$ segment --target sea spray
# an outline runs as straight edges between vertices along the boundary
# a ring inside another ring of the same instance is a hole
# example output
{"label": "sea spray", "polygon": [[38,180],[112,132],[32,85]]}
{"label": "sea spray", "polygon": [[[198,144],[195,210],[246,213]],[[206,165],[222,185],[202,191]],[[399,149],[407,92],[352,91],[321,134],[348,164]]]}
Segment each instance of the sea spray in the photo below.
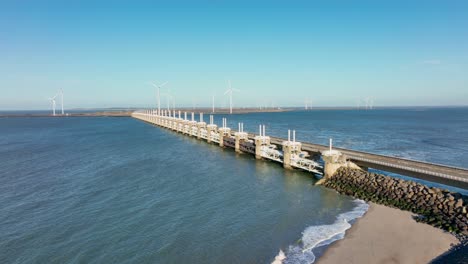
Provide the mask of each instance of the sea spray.
{"label": "sea spray", "polygon": [[336,220],[333,224],[327,225],[319,225],[307,227],[302,234],[301,242],[297,245],[291,245],[286,252],[286,258],[284,258],[282,262],[276,262],[280,255],[277,256],[274,263],[279,263],[292,264],[305,263],[309,264],[314,262],[316,258],[315,254],[313,253],[313,249],[322,246],[328,245],[336,241],[344,238],[345,231],[351,227],[351,222],[354,220],[363,216],[369,208],[368,204],[361,200],[354,200],[356,207],[351,211],[338,215]]}

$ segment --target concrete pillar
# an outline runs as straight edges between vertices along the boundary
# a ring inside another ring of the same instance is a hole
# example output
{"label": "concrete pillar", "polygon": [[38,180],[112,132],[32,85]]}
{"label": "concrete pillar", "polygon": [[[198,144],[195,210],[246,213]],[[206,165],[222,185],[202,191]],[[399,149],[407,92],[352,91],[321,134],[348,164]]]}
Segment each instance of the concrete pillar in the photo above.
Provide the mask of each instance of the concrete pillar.
{"label": "concrete pillar", "polygon": [[291,157],[292,153],[291,151],[291,147],[288,145],[283,144],[282,148],[283,152],[283,167],[289,169],[291,168]]}
{"label": "concrete pillar", "polygon": [[197,125],[198,130],[197,133],[197,139],[200,139],[201,137],[202,128],[203,129],[207,128],[206,127],[206,123],[204,122],[198,122]]}
{"label": "concrete pillar", "polygon": [[239,153],[243,153],[242,152],[240,149],[240,143],[243,141],[248,139],[248,137],[247,133],[243,132],[237,132],[234,134],[235,138],[235,151]]}
{"label": "concrete pillar", "polygon": [[180,133],[182,133],[183,124],[184,124],[183,120],[180,120],[179,118],[177,126],[177,131]]}
{"label": "concrete pillar", "polygon": [[240,148],[240,141],[242,140],[241,136],[237,135],[239,134],[237,132],[235,135],[235,151],[239,153],[241,153]]}
{"label": "concrete pillar", "polygon": [[292,168],[291,163],[291,159],[292,159],[294,155],[298,155],[301,151],[301,143],[299,142],[288,141],[284,141],[282,146],[283,154],[283,167],[289,169],[291,169]]}
{"label": "concrete pillar", "polygon": [[190,121],[189,126],[189,135],[192,136],[194,135],[192,133],[193,127],[197,127],[196,121]]}
{"label": "concrete pillar", "polygon": [[186,126],[190,128],[190,122],[186,120],[184,122],[183,132],[184,134],[188,134],[186,128]]}
{"label": "concrete pillar", "polygon": [[219,145],[220,147],[224,147],[224,134],[223,133],[219,133]]}
{"label": "concrete pillar", "polygon": [[324,174],[324,178],[328,178],[334,175],[334,174],[338,169],[339,168],[343,166],[346,166],[346,159],[342,154],[341,152],[334,150],[328,150],[322,152],[322,159],[323,159],[325,163]]}
{"label": "concrete pillar", "polygon": [[218,129],[219,133],[219,137],[220,137],[219,141],[219,145],[220,147],[224,147],[224,141],[223,143],[224,137],[232,135],[231,134],[231,132],[230,128],[224,127],[222,127]]}
{"label": "concrete pillar", "polygon": [[269,146],[270,144],[270,137],[262,136],[256,136],[255,139],[255,155],[256,159],[261,159],[262,157],[261,152],[261,148],[264,146]]}
{"label": "concrete pillar", "polygon": [[214,131],[216,131],[216,127],[218,126],[211,124],[209,125],[207,125],[207,142],[210,143],[211,141],[211,133]]}

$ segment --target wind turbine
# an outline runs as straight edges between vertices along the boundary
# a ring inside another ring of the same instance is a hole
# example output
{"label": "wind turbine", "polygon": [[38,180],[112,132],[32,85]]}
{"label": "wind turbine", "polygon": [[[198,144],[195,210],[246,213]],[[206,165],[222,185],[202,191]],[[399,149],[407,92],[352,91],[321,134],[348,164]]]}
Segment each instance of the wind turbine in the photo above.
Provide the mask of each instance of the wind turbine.
{"label": "wind turbine", "polygon": [[370,99],[370,109],[372,110],[374,106],[374,99],[372,96]]}
{"label": "wind turbine", "polygon": [[61,101],[61,114],[64,115],[64,110],[63,97],[64,93],[63,95],[63,89],[60,89]]}
{"label": "wind turbine", "polygon": [[172,107],[175,112],[175,96],[172,96]]}
{"label": "wind turbine", "polygon": [[305,99],[305,110],[313,109],[312,108],[312,100],[310,98],[306,98],[308,99]]}
{"label": "wind turbine", "polygon": [[167,110],[169,111],[170,110],[170,106],[171,102],[172,101],[174,100],[174,96],[171,94],[169,88],[164,94],[166,97]]}
{"label": "wind turbine", "polygon": [[212,98],[212,113],[216,112],[215,111],[215,97],[213,93]]}
{"label": "wind turbine", "polygon": [[367,97],[363,99],[366,111],[367,110],[368,110],[369,105],[369,101],[370,99],[371,98]]}
{"label": "wind turbine", "polygon": [[368,110],[372,110],[373,108],[374,103],[374,99],[371,97],[367,97],[363,100],[365,100],[365,109]]}
{"label": "wind turbine", "polygon": [[161,111],[160,102],[160,91],[162,87],[168,83],[168,81],[167,81],[162,84],[157,85],[157,84],[150,82],[150,84],[154,86],[157,90],[156,94],[157,96],[157,103],[158,109],[158,113],[159,115]]}
{"label": "wind turbine", "polygon": [[47,99],[50,100],[52,104],[52,110],[53,116],[56,116],[56,102],[55,98],[59,95],[57,94],[53,97]]}
{"label": "wind turbine", "polygon": [[232,114],[232,98],[233,92],[239,92],[239,90],[238,89],[234,89],[231,87],[231,83],[229,79],[228,81],[228,87],[229,87],[224,94],[224,95],[229,94],[230,111],[230,114]]}

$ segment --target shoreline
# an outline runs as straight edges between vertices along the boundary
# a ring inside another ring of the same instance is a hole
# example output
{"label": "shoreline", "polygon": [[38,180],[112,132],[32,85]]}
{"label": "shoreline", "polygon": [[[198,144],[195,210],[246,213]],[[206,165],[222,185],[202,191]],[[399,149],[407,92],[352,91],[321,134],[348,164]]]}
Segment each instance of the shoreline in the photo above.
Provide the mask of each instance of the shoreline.
{"label": "shoreline", "polygon": [[360,218],[346,231],[344,239],[336,241],[329,246],[321,257],[317,261],[318,264],[340,263],[428,263],[446,252],[459,243],[459,241],[454,235],[424,223],[418,223],[413,218],[413,213],[373,203],[369,203],[369,209],[364,216]]}

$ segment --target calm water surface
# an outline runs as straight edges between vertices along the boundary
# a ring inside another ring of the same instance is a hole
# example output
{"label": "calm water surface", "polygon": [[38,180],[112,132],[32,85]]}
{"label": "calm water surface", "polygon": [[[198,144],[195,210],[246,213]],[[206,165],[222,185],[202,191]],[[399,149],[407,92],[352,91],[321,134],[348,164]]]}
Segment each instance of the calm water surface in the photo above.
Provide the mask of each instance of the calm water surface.
{"label": "calm water surface", "polygon": [[[287,263],[310,263],[323,252],[323,246],[339,238],[349,225],[348,221],[360,216],[366,209],[366,205],[321,187],[313,186],[316,178],[306,173],[284,170],[277,164],[257,160],[247,155],[242,155],[152,126],[130,118],[13,118],[0,120],[0,263],[270,263],[281,249],[287,253]],[[466,109],[350,111],[318,111],[289,113],[234,115],[227,118],[233,128],[237,120],[245,121],[244,130],[256,131],[259,123],[267,124],[267,133],[284,137],[289,127],[298,130],[298,139],[325,144],[331,135],[339,146],[407,157],[462,167],[467,163],[468,140],[466,136],[468,125],[468,113]]]}

